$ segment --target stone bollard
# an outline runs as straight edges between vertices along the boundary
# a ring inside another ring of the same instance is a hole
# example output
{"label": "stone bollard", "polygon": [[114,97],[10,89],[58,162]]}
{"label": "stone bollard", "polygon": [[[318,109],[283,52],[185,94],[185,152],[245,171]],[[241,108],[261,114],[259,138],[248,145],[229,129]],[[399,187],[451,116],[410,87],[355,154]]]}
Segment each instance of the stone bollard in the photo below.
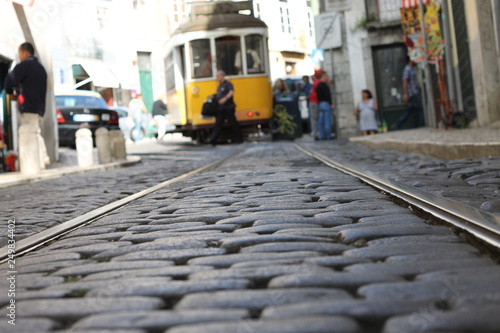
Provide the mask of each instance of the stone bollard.
{"label": "stone bollard", "polygon": [[76,131],[75,135],[76,139],[76,145],[78,161],[78,167],[88,167],[94,165],[93,156],[93,143],[92,132],[87,128],[83,127]]}
{"label": "stone bollard", "polygon": [[119,161],[126,160],[127,156],[124,136],[123,132],[120,130],[111,130],[110,132],[109,130],[109,134],[111,145],[111,149],[112,155],[115,161]]}
{"label": "stone bollard", "polygon": [[41,169],[40,165],[40,161],[38,141],[38,134],[36,129],[26,124],[20,126],[18,130],[19,143],[19,154],[20,170],[21,174],[26,175],[34,175],[39,174]]}
{"label": "stone bollard", "polygon": [[111,163],[112,161],[111,147],[109,133],[108,129],[102,127],[97,129],[95,134],[96,138],[96,145],[98,152],[98,156],[99,164],[104,164]]}

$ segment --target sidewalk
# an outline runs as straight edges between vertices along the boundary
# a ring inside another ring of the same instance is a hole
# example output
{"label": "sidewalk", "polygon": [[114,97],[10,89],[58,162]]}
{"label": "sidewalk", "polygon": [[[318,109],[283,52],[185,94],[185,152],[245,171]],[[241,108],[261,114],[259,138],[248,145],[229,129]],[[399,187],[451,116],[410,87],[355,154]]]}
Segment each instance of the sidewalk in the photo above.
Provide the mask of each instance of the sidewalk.
{"label": "sidewalk", "polygon": [[137,156],[127,156],[127,160],[123,161],[118,161],[106,164],[97,165],[97,150],[94,149],[94,165],[90,167],[78,167],[76,150],[67,148],[59,148],[59,161],[56,162],[49,165],[47,169],[40,172],[40,174],[32,176],[27,176],[23,175],[19,172],[0,173],[0,188],[3,188],[11,186],[43,180],[57,178],[64,175],[75,174],[80,174],[92,171],[102,171],[133,165],[140,162],[141,158]]}
{"label": "sidewalk", "polygon": [[416,153],[425,154],[445,160],[452,160],[468,158],[495,157],[500,157],[500,127],[483,127],[485,128],[455,129],[437,129],[425,128],[409,130],[397,131],[362,137],[350,138],[350,142],[361,143],[373,149],[392,149],[408,153]]}

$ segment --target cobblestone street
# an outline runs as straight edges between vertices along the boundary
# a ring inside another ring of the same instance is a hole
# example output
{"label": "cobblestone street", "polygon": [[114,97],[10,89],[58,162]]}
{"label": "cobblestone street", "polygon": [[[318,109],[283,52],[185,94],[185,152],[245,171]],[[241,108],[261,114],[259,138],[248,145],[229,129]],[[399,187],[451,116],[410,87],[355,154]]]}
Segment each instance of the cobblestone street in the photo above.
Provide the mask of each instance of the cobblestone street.
{"label": "cobblestone street", "polygon": [[[359,180],[331,169],[300,152],[289,142],[240,145],[245,151],[215,169],[187,178],[114,211],[46,246],[16,260],[16,326],[8,325],[5,311],[0,327],[1,332],[166,332],[170,333],[301,332],[434,332],[498,332],[500,301],[500,267],[447,228],[430,223]],[[234,148],[195,147],[186,155],[179,154],[175,159],[144,159],[143,165],[107,172],[71,177],[73,182],[68,186],[68,177],[1,190],[16,196],[8,218],[38,221],[35,226],[64,220],[232,153]],[[427,157],[386,151],[374,153],[356,144],[320,144],[314,146],[326,155],[349,160],[359,166],[409,179],[413,173],[415,185],[444,195],[453,188],[459,195],[447,195],[478,206],[498,200],[495,176],[490,172],[487,182],[475,182],[471,177],[488,174],[485,170],[495,164],[495,160],[451,162],[447,164]],[[33,201],[33,193],[40,190],[60,194],[63,202],[46,204]],[[7,264],[2,264],[0,288],[8,291]],[[10,300],[3,292],[0,299],[4,312]],[[20,236],[31,223],[19,229]],[[25,193],[21,202],[16,197]]]}
{"label": "cobblestone street", "polygon": [[[88,212],[101,206],[118,200],[129,195],[202,166],[208,163],[231,153],[233,149],[219,149],[215,151],[204,150],[190,144],[183,144],[171,149],[164,145],[162,154],[149,154],[144,156],[140,164],[130,167],[102,172],[95,172],[66,176],[61,178],[0,189],[1,200],[0,205],[4,220],[16,219],[16,234],[19,240]],[[0,224],[0,246],[6,246],[6,224]]]}

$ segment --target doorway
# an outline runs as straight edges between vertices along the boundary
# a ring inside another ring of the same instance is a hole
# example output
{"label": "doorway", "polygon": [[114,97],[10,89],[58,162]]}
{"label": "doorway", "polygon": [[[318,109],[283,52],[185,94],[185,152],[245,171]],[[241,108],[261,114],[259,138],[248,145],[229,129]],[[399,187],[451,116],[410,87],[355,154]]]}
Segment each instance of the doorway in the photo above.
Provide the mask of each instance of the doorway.
{"label": "doorway", "polygon": [[[399,120],[402,114],[406,111],[407,107],[403,100],[403,89],[402,76],[403,70],[406,65],[407,53],[407,49],[405,45],[400,43],[384,46],[378,46],[373,48],[373,58],[376,86],[376,94],[379,107],[379,113],[382,119],[386,121],[388,129]],[[415,113],[403,124],[402,129],[418,128],[418,119]]]}

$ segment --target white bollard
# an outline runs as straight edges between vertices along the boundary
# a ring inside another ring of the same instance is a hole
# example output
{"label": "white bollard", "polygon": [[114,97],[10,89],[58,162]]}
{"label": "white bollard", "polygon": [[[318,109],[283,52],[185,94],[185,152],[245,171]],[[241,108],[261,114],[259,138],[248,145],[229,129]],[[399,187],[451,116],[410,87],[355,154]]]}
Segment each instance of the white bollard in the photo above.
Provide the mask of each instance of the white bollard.
{"label": "white bollard", "polygon": [[95,134],[96,138],[96,145],[98,152],[98,158],[99,164],[104,164],[111,163],[112,161],[111,147],[109,133],[108,129],[102,127],[97,129]]}
{"label": "white bollard", "polygon": [[76,139],[76,145],[78,161],[78,167],[88,167],[94,165],[93,154],[93,142],[91,130],[87,128],[81,128],[76,131],[75,135]]}
{"label": "white bollard", "polygon": [[20,126],[18,130],[19,140],[19,154],[20,170],[21,174],[26,175],[35,175],[40,173],[40,162],[38,140],[38,134],[36,129],[26,124]]}
{"label": "white bollard", "polygon": [[119,161],[126,160],[127,156],[124,136],[123,132],[120,130],[111,130],[110,132],[109,130],[109,134],[111,145],[111,150],[113,158],[115,161]]}

